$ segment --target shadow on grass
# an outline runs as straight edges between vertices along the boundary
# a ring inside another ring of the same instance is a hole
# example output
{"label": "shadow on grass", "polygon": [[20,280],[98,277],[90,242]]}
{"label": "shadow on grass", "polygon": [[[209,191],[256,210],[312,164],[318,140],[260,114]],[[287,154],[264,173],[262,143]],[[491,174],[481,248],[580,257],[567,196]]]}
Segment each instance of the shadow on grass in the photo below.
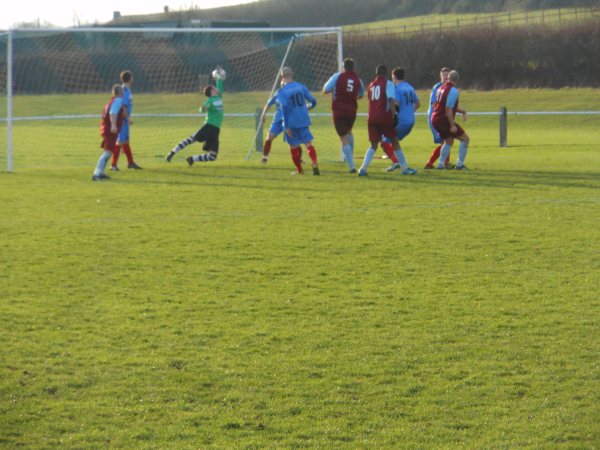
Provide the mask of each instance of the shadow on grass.
{"label": "shadow on grass", "polygon": [[[110,173],[111,179],[100,183],[137,185],[148,184],[184,186],[200,185],[218,187],[233,187],[266,190],[276,188],[312,192],[325,192],[331,189],[346,189],[349,183],[362,183],[363,188],[374,187],[383,183],[394,183],[398,188],[409,189],[416,186],[425,187],[430,186],[434,189],[454,185],[458,187],[479,188],[483,187],[492,188],[523,189],[557,188],[588,189],[600,188],[600,172],[535,171],[531,170],[479,170],[475,167],[468,172],[427,170],[420,169],[415,176],[402,176],[399,171],[386,174],[381,167],[372,167],[367,178],[348,173],[347,165],[340,163],[328,163],[321,166],[321,175],[317,177],[312,175],[310,167],[305,168],[305,175],[291,175],[293,168],[280,165],[263,166],[258,163],[250,163],[246,165],[235,165],[208,163],[201,165],[174,167],[147,167],[141,172],[123,171],[115,174]],[[78,179],[91,183],[91,175],[82,176],[81,171],[65,177],[65,170],[39,172],[42,177],[48,179]]]}

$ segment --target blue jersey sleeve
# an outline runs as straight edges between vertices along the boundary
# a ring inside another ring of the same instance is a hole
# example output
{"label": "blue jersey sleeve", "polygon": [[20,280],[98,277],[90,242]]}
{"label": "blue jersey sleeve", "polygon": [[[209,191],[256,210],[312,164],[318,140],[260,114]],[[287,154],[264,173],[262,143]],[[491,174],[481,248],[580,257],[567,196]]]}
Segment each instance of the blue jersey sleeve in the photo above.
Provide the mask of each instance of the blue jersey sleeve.
{"label": "blue jersey sleeve", "polygon": [[270,107],[274,105],[276,106],[275,114],[274,115],[273,122],[279,122],[283,120],[283,116],[280,104],[279,105],[277,93],[275,93],[267,102],[267,106]]}
{"label": "blue jersey sleeve", "polygon": [[303,90],[305,98],[309,101],[311,105],[310,109],[314,108],[316,106],[317,102],[315,98],[311,93],[306,86],[303,86]]}
{"label": "blue jersey sleeve", "polygon": [[276,92],[267,102],[267,106],[270,107],[276,104],[277,104],[277,94]]}
{"label": "blue jersey sleeve", "polygon": [[117,116],[123,106],[123,99],[119,97],[117,97],[112,104],[109,111],[109,114]]}
{"label": "blue jersey sleeve", "polygon": [[386,96],[389,100],[389,98],[395,99],[395,87],[392,81],[388,80],[386,86]]}
{"label": "blue jersey sleeve", "polygon": [[396,91],[394,83],[392,81],[388,80],[386,86],[386,97],[388,101],[386,105],[386,109],[389,110],[389,99],[392,99],[394,104],[395,102],[395,91]]}
{"label": "blue jersey sleeve", "polygon": [[323,88],[324,92],[329,93],[333,92],[335,95],[335,87],[338,79],[340,75],[340,73],[336,73],[326,82]]}
{"label": "blue jersey sleeve", "polygon": [[124,85],[123,90],[123,102],[128,112],[130,116],[132,112],[132,94],[130,88]]}
{"label": "blue jersey sleeve", "polygon": [[458,91],[455,87],[452,87],[448,95],[446,103],[446,107],[449,108],[454,108],[458,101],[459,96]]}
{"label": "blue jersey sleeve", "polygon": [[435,104],[437,97],[437,91],[441,84],[442,83],[436,83],[432,89],[430,97],[430,105],[431,105]]}

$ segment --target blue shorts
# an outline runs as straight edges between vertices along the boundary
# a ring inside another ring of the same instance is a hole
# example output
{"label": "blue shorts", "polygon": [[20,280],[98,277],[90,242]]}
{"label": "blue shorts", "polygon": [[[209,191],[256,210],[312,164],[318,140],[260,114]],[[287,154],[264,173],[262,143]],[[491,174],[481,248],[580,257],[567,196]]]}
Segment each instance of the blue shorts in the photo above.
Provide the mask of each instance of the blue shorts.
{"label": "blue shorts", "polygon": [[276,137],[284,131],[283,124],[282,120],[277,122],[273,122],[270,127],[268,132],[272,134]]}
{"label": "blue shorts", "polygon": [[429,115],[428,119],[428,123],[433,136],[433,139],[434,143],[439,144],[443,142],[443,140],[439,134],[433,126],[430,121],[431,117]]}
{"label": "blue shorts", "polygon": [[314,138],[310,131],[309,127],[304,127],[302,128],[292,128],[292,134],[291,138],[286,132],[284,135],[284,140],[292,147],[294,147],[311,142]]}
{"label": "blue shorts", "polygon": [[118,137],[118,143],[121,144],[125,142],[129,142],[129,125],[127,121],[124,121],[120,130]]}
{"label": "blue shorts", "polygon": [[414,125],[414,121],[410,123],[399,123],[397,127],[396,128],[396,134],[399,141],[400,141],[406,137],[411,131]]}

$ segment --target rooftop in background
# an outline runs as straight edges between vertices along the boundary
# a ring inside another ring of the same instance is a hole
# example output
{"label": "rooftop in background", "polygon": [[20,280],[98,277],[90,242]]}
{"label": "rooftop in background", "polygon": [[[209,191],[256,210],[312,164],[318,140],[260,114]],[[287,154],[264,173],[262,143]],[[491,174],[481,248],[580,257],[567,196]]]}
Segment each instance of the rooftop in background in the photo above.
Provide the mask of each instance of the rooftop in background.
{"label": "rooftop in background", "polygon": [[153,14],[134,15],[122,16],[118,10],[113,13],[113,19],[102,26],[111,27],[142,27],[177,28],[265,28],[271,26],[270,22],[266,21],[244,20],[212,20],[206,18],[206,12],[202,10],[170,11],[166,6],[164,12]]}

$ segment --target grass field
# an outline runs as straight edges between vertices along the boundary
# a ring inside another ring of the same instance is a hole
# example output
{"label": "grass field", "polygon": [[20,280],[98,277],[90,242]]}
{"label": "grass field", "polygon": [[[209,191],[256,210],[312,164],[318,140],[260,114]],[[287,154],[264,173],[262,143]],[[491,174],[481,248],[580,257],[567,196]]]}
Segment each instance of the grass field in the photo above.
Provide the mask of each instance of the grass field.
{"label": "grass field", "polygon": [[[132,130],[140,171],[117,172],[109,182],[93,183],[89,179],[98,156],[96,120],[60,124],[29,123],[16,126],[15,173],[0,173],[0,448],[598,448],[600,444],[600,230],[600,117],[536,116],[509,118],[509,148],[498,148],[497,117],[470,117],[465,126],[472,139],[466,173],[420,171],[414,178],[381,171],[388,163],[375,159],[368,178],[351,176],[340,162],[330,119],[316,121],[314,128],[323,176],[289,176],[293,165],[280,142],[266,167],[255,157],[246,163],[248,124],[226,120],[218,162],[188,168],[183,159],[199,148],[186,150],[168,165],[162,158],[171,146],[194,131],[197,121],[161,124],[160,134],[150,132],[150,122],[139,121]],[[464,92],[460,103],[470,111],[562,109],[597,109],[599,94],[594,90],[520,91],[488,93]],[[410,164],[421,169],[433,145],[422,117],[404,146]],[[357,125],[357,157],[366,150],[364,124]]]}
{"label": "grass field", "polygon": [[434,14],[401,18],[344,26],[344,32],[350,32],[389,33],[393,32],[402,33],[413,33],[425,30],[464,28],[478,26],[490,26],[511,27],[544,25],[549,26],[561,26],[570,25],[575,22],[595,19],[598,15],[597,9],[591,8],[561,8],[541,10],[491,13]]}

